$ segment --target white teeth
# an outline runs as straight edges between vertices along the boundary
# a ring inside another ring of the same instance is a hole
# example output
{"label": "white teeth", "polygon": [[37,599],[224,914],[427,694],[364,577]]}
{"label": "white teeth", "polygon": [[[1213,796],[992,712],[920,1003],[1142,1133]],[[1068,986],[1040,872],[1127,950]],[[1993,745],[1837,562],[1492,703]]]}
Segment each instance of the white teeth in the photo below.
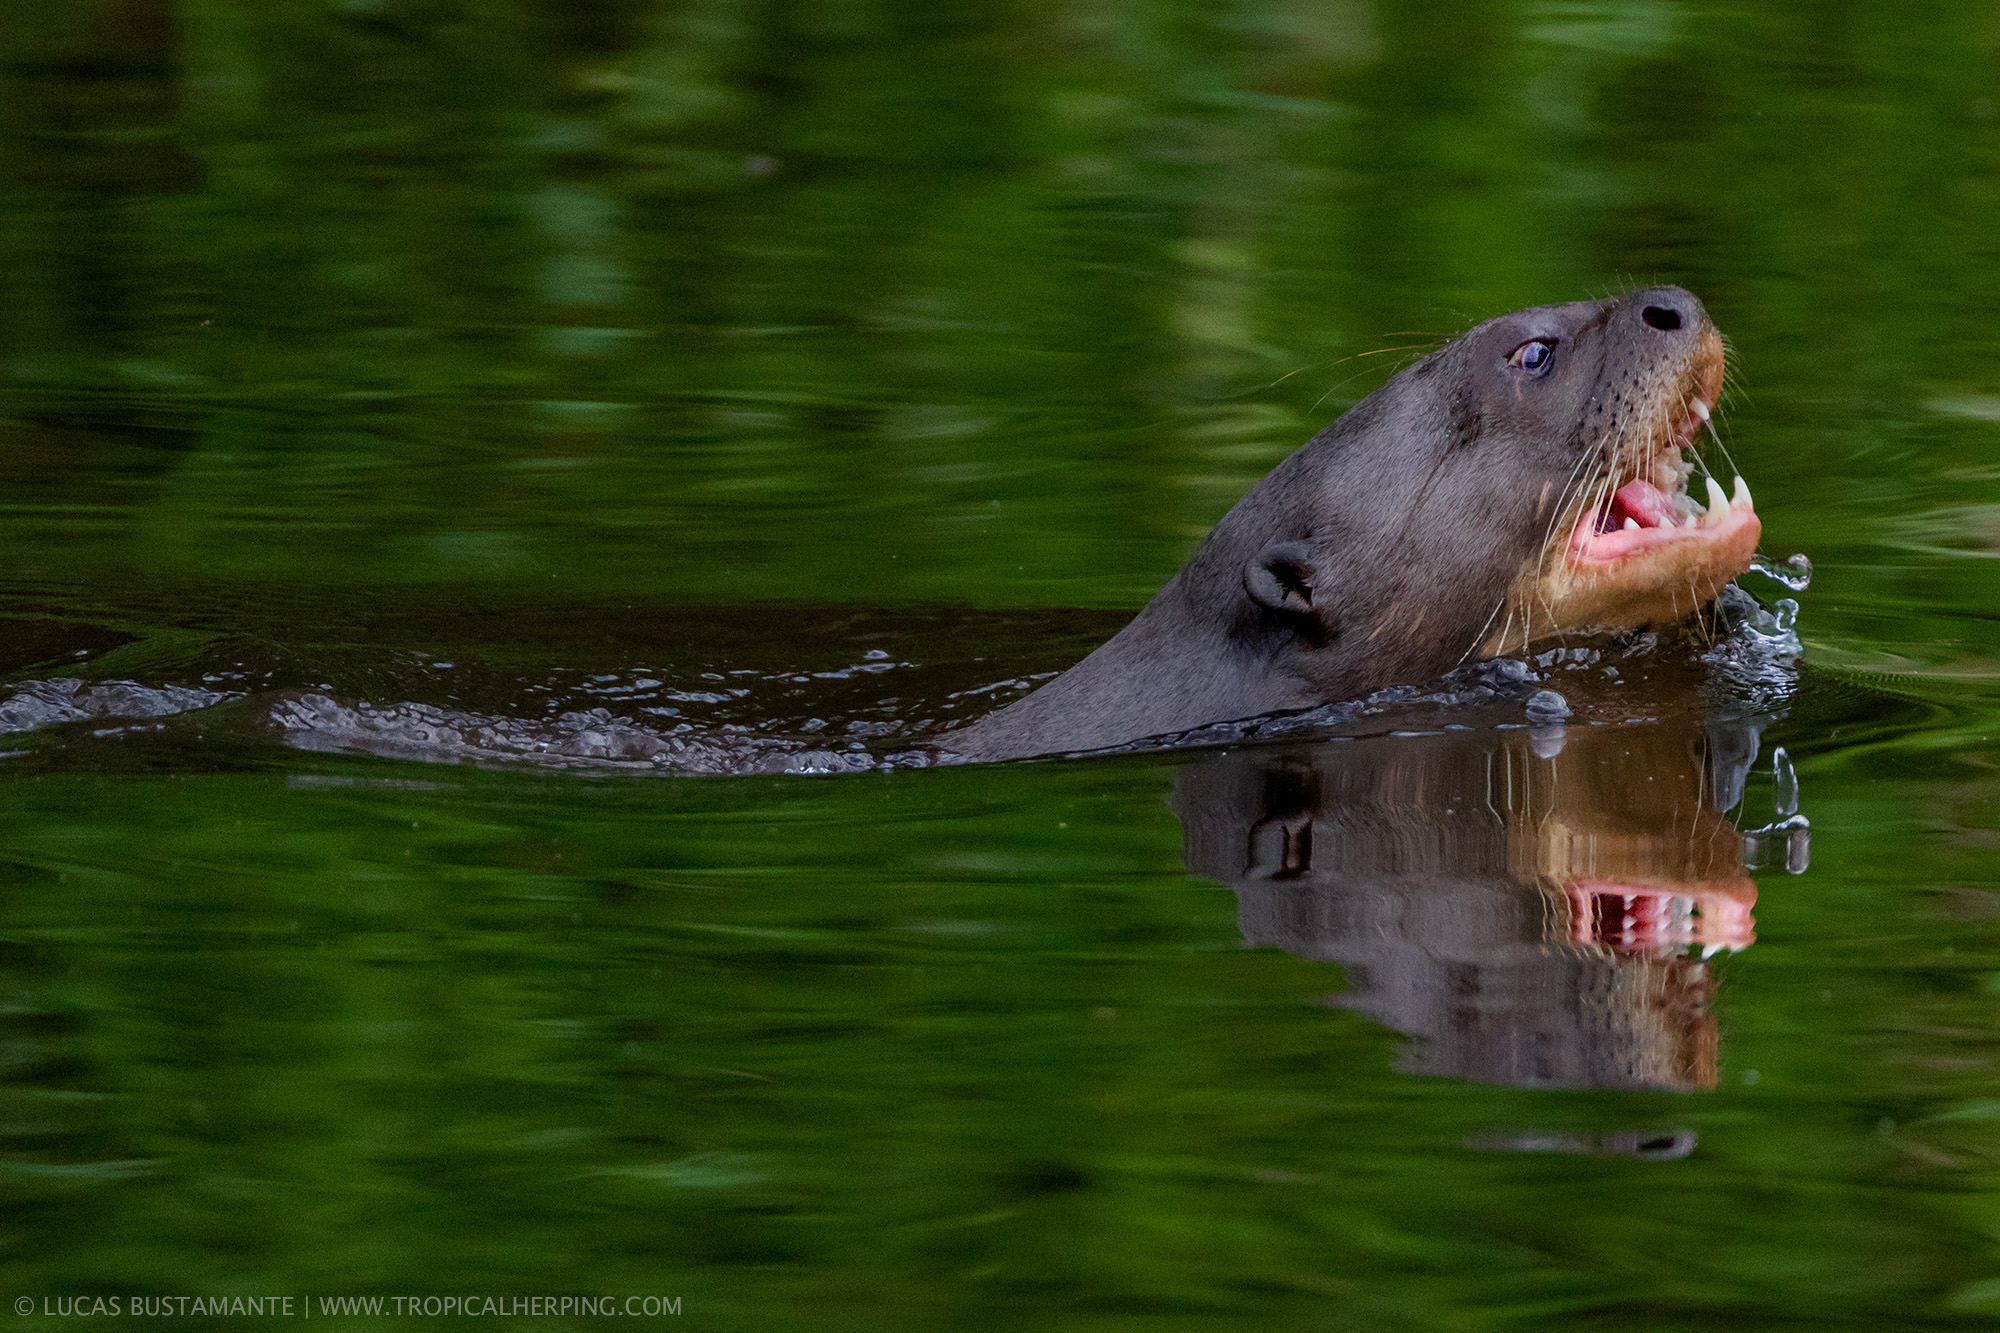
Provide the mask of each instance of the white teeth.
{"label": "white teeth", "polygon": [[1751,492],[1742,478],[1738,475],[1734,480],[1734,487],[1731,502],[1732,506],[1748,508],[1753,507]]}
{"label": "white teeth", "polygon": [[1719,483],[1712,477],[1705,478],[1708,503],[1707,512],[1702,521],[1703,526],[1717,526],[1730,515],[1730,502]]}
{"label": "white teeth", "polygon": [[1622,529],[1628,531],[1637,530],[1641,527],[1634,518],[1628,516],[1624,522]]}
{"label": "white teeth", "polygon": [[1696,416],[1704,423],[1708,422],[1710,418],[1710,410],[1704,401],[1696,399],[1693,404],[1693,410]]}

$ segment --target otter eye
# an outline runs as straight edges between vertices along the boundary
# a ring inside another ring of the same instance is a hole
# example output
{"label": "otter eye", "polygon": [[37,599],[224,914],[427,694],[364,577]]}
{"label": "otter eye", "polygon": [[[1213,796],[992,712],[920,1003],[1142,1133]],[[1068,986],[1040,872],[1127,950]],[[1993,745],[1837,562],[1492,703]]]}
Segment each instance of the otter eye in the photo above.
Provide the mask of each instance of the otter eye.
{"label": "otter eye", "polygon": [[1551,340],[1536,339],[1527,342],[1516,348],[1509,358],[1509,366],[1532,373],[1539,373],[1545,370],[1552,360],[1555,343]]}

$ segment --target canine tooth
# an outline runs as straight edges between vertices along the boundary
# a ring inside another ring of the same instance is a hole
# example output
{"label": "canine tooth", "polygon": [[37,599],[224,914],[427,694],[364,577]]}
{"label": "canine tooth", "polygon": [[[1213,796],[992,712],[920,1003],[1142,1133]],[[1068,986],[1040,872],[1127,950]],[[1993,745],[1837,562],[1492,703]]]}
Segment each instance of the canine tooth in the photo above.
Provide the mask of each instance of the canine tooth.
{"label": "canine tooth", "polygon": [[1751,493],[1746,483],[1739,475],[1734,478],[1734,487],[1731,502],[1733,507],[1753,507],[1753,503]]}
{"label": "canine tooth", "polygon": [[1637,530],[1641,527],[1634,518],[1628,516],[1624,522],[1622,529],[1628,531]]}
{"label": "canine tooth", "polygon": [[1709,525],[1719,523],[1730,515],[1730,502],[1719,483],[1712,476],[1705,479],[1707,495],[1709,502],[1704,524]]}
{"label": "canine tooth", "polygon": [[1710,418],[1710,410],[1705,402],[1697,398],[1693,403],[1693,410],[1696,416],[1704,423],[1708,422]]}

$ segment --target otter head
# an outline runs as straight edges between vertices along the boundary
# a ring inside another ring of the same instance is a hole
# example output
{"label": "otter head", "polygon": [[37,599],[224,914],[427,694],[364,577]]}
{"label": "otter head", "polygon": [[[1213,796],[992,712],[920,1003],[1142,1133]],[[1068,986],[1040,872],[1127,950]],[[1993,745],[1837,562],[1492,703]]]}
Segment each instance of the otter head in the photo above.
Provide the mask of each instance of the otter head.
{"label": "otter head", "polygon": [[1132,623],[1088,658],[1024,699],[951,735],[945,748],[962,756],[1001,757],[1106,746],[1272,711],[1354,698],[1386,684],[1428,681],[1472,655],[1511,652],[1551,636],[1631,629],[1691,614],[1747,566],[1760,531],[1746,488],[1708,485],[1706,509],[1688,496],[1689,445],[1722,389],[1723,344],[1697,299],[1679,288],[1658,287],[1611,299],[1529,309],[1487,321],[1398,374],[1279,465],[1214,527],[1185,566]]}
{"label": "otter head", "polygon": [[1730,491],[1707,479],[1705,508],[1688,494],[1694,434],[1705,425],[1723,384],[1723,342],[1698,300],[1678,287],[1657,287],[1605,300],[1532,308],[1488,320],[1402,372],[1283,463],[1226,518],[1186,574],[1190,587],[1235,601],[1234,638],[1284,682],[1265,706],[1341,698],[1382,683],[1423,680],[1472,655],[1516,651],[1551,636],[1627,630],[1689,616],[1748,566],[1761,528],[1740,478]]}

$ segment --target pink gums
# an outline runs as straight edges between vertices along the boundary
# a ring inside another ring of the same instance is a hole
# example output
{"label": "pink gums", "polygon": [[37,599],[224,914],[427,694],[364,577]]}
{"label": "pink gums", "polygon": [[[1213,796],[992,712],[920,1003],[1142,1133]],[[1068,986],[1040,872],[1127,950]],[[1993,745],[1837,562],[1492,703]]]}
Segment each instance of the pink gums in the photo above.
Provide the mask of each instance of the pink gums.
{"label": "pink gums", "polygon": [[[1714,541],[1735,534],[1744,524],[1756,521],[1754,511],[1746,506],[1717,521],[1698,518],[1676,527],[1674,500],[1651,483],[1641,479],[1629,482],[1615,494],[1607,508],[1580,521],[1570,541],[1570,555],[1573,563],[1609,563],[1641,551],[1677,541]],[[1623,526],[1628,518],[1638,525],[1635,529]],[[1607,530],[1597,530],[1600,520]]]}

